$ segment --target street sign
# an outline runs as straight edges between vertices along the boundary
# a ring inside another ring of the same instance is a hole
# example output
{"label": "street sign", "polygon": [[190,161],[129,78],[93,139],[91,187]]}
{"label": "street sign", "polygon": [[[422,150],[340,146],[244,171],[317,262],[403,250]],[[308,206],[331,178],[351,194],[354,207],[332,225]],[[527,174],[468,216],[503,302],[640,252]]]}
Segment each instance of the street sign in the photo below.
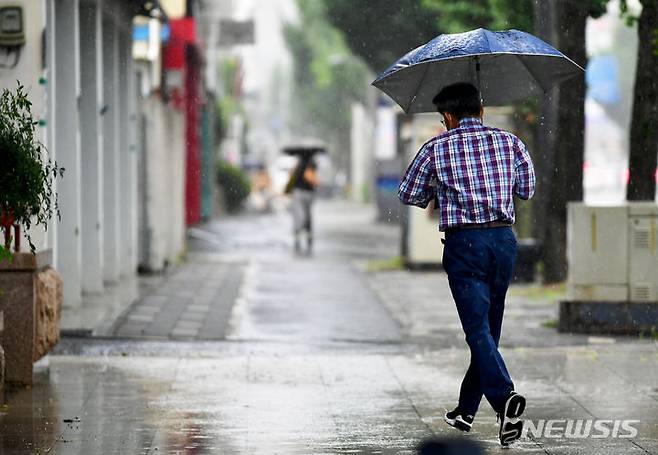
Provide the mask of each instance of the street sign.
{"label": "street sign", "polygon": [[253,20],[240,21],[224,19],[226,20],[220,20],[219,33],[219,40],[218,45],[223,46],[230,46],[248,44],[254,44],[255,40],[255,29]]}

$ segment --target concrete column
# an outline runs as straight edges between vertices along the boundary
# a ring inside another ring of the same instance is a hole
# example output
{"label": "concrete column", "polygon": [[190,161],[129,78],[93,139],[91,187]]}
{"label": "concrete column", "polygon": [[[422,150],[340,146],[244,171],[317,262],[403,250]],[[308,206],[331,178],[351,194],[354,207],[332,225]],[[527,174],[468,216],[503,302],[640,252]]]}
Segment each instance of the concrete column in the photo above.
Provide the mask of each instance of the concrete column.
{"label": "concrete column", "polygon": [[139,183],[139,157],[140,149],[138,145],[139,140],[138,133],[139,118],[138,113],[137,75],[135,62],[132,58],[132,31],[131,29],[128,47],[129,57],[127,65],[128,69],[128,101],[129,123],[129,153],[130,183],[130,216],[129,220],[131,248],[130,251],[130,262],[129,266],[132,274],[136,273],[138,265],[139,247],[138,217],[139,207],[138,187]]}
{"label": "concrete column", "polygon": [[132,136],[134,110],[133,106],[134,98],[132,78],[133,78],[132,61],[132,41],[130,29],[124,30],[120,29],[118,34],[119,66],[119,129],[121,133],[119,139],[119,162],[121,179],[120,184],[120,211],[119,215],[120,223],[120,275],[129,276],[135,273],[135,236],[133,232],[135,216],[134,212],[136,199],[134,195],[136,189],[134,184],[136,177],[134,154],[132,150],[133,143]]}
{"label": "concrete column", "polygon": [[105,282],[114,283],[118,281],[120,273],[120,258],[122,253],[119,246],[120,242],[120,162],[119,158],[120,142],[119,138],[122,133],[120,129],[119,76],[119,48],[118,31],[114,17],[106,13],[103,19],[103,31],[102,35],[103,47],[103,98],[104,102],[103,111],[103,203],[103,242],[104,254],[103,277]]}
{"label": "concrete column", "polygon": [[[56,29],[54,6],[56,0],[45,0],[46,27],[46,47],[45,51],[46,59],[46,70],[45,74],[47,83],[47,113],[46,117],[47,123],[46,146],[52,159],[57,159],[56,152],[56,83],[56,73],[55,69],[56,51]],[[58,226],[56,218],[53,218],[49,224],[49,228],[46,234],[46,248],[52,248],[52,263],[56,266],[58,262],[59,250],[56,245]],[[59,185],[59,179],[55,179],[53,189],[57,192]]]}
{"label": "concrete column", "polygon": [[351,196],[353,201],[360,202],[368,202],[370,190],[372,159],[371,149],[372,137],[372,121],[369,116],[366,107],[360,103],[353,103],[352,108],[351,143],[350,170]]}
{"label": "concrete column", "polygon": [[[149,100],[144,96],[149,94],[143,90],[144,79],[148,79],[150,68],[148,64],[136,63],[135,67],[137,71],[136,112],[136,140],[138,163],[137,186],[138,204],[138,216],[137,220],[138,232],[138,255],[137,259],[139,267],[147,270],[151,268],[151,240],[149,204],[148,166],[149,162],[147,137],[149,125],[147,118],[150,111]],[[151,125],[154,117],[151,113],[150,118]]]}
{"label": "concrete column", "polygon": [[101,0],[82,0],[80,7],[80,34],[85,37],[81,42],[80,54],[81,62],[81,90],[80,111],[82,184],[84,189],[82,193],[82,256],[83,260],[82,277],[82,291],[90,293],[99,293],[103,291],[103,169],[103,120],[100,114],[103,102],[103,52],[102,27],[103,21]]}
{"label": "concrete column", "polygon": [[55,21],[56,58],[54,62],[57,82],[55,96],[56,100],[55,113],[57,120],[57,131],[55,142],[58,164],[65,169],[65,177],[59,181],[58,188],[61,217],[57,232],[57,268],[64,280],[64,306],[75,307],[81,305],[81,174],[78,99],[80,93],[79,72],[79,7],[78,0],[59,0],[54,3]]}

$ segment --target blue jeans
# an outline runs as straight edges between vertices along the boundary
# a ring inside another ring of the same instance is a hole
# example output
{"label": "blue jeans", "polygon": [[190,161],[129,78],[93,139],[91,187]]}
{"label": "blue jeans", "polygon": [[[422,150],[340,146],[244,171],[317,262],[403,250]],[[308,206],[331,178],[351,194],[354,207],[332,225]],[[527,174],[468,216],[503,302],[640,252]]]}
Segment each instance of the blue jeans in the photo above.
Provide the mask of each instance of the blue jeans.
{"label": "blue jeans", "polygon": [[506,293],[514,270],[517,248],[517,243],[512,229],[507,227],[464,229],[446,233],[443,261],[444,268],[447,273],[450,287],[471,354],[470,364],[461,385],[459,404],[460,409],[467,414],[475,416],[483,394],[496,412],[501,412],[509,393],[515,388],[498,348],[501,332]]}

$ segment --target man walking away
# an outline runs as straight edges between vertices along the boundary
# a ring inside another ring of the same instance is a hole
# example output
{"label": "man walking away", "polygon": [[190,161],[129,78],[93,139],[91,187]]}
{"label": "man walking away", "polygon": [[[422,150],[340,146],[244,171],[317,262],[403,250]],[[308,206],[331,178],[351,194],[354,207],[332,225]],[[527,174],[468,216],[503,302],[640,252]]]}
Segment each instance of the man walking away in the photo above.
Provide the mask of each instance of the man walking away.
{"label": "man walking away", "polygon": [[482,125],[483,108],[478,90],[472,84],[460,83],[443,88],[432,100],[442,117],[447,131],[429,141],[422,147],[404,175],[398,194],[403,203],[424,208],[435,199],[439,215],[439,230],[445,232],[443,264],[471,355],[470,364],[461,385],[458,406],[445,414],[445,422],[459,430],[470,431],[483,394],[497,414],[500,422],[499,437],[501,445],[506,446],[520,438],[524,422],[519,419],[526,406],[526,399],[514,390],[514,385],[498,348],[501,332],[506,292],[513,274],[517,248],[516,238],[511,228],[515,219],[513,195],[527,200],[534,194],[535,176],[532,162],[524,144],[514,134]]}

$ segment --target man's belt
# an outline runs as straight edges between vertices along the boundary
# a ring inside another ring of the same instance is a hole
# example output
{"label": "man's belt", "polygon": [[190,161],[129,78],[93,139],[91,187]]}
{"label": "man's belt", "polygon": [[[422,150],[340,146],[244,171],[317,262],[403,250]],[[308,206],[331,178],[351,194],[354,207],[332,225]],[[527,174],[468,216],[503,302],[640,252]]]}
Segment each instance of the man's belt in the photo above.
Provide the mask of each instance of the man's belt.
{"label": "man's belt", "polygon": [[496,220],[492,221],[483,223],[475,223],[465,224],[448,228],[445,232],[448,233],[455,232],[464,229],[477,229],[486,228],[507,227],[511,227],[512,223],[509,221]]}

